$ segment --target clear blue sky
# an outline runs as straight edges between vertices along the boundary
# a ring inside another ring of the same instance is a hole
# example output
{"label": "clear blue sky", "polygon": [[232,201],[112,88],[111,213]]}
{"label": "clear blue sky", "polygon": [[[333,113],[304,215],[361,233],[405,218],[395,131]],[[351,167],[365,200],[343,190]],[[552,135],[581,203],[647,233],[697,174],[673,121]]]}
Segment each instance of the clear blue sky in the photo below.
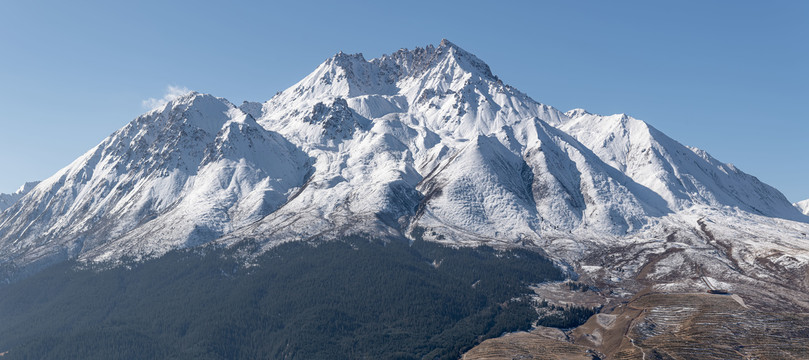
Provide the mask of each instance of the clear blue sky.
{"label": "clear blue sky", "polygon": [[600,114],[627,113],[648,122],[684,144],[699,147],[778,188],[792,201],[809,198],[809,29],[809,1],[511,1],[287,2],[272,5],[268,2],[142,1],[6,1],[0,12],[0,192],[11,192],[25,181],[46,178],[144,111],[142,100],[161,97],[170,84],[224,97],[237,104],[244,100],[263,101],[299,80],[336,52],[362,52],[368,59],[403,48],[436,44],[444,37],[482,58],[500,78],[543,103],[565,110],[579,106]]}

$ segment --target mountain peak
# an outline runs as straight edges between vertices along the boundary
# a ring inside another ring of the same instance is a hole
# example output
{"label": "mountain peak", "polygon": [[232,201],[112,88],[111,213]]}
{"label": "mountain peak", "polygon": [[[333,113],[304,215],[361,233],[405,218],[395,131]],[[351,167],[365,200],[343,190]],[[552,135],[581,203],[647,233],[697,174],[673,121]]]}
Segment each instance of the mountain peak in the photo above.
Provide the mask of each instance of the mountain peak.
{"label": "mountain peak", "polygon": [[12,205],[17,201],[24,196],[40,183],[39,181],[25,182],[19,189],[13,193],[7,194],[0,193],[0,212],[1,212]]}
{"label": "mountain peak", "polygon": [[463,70],[480,75],[493,80],[497,80],[496,76],[492,73],[489,66],[483,61],[473,54],[465,50],[446,39],[443,39],[436,50],[436,57],[440,59],[446,56],[451,56],[455,61]]}
{"label": "mountain peak", "polygon": [[284,241],[363,232],[401,236],[423,228],[425,238],[460,244],[535,244],[577,255],[585,247],[646,238],[656,247],[665,234],[693,234],[697,245],[713,235],[694,223],[698,216],[735,216],[731,211],[809,222],[778,191],[698,150],[690,150],[643,122],[622,114],[599,116],[578,108],[563,114],[498,81],[484,62],[445,38],[437,45],[399,50],[369,61],[360,54],[336,53],[308,76],[263,104],[245,103],[238,108],[224,99],[196,92],[184,94],[125,126],[0,213],[0,282],[7,270],[75,258],[109,262],[125,256],[140,257],[212,241],[225,245],[252,238],[264,249]]}
{"label": "mountain peak", "polygon": [[169,102],[174,106],[181,105],[201,105],[202,103],[217,102],[221,103],[223,99],[221,99],[209,94],[202,93],[195,91],[191,91]]}
{"label": "mountain peak", "polygon": [[216,134],[229,117],[228,112],[236,107],[225,99],[194,91],[191,91],[177,97],[141,116],[127,126],[150,128],[156,130],[168,128],[172,124],[177,125],[184,124],[201,129],[211,134]]}
{"label": "mountain peak", "polygon": [[23,184],[20,188],[19,187],[15,193],[16,194],[23,194],[27,193],[35,187],[41,182],[39,181],[30,181],[32,182],[27,182]]}
{"label": "mountain peak", "polygon": [[541,104],[499,80],[484,61],[444,38],[438,45],[428,45],[410,50],[405,48],[367,61],[362,54],[350,54],[339,52],[319,65],[315,70],[299,82],[271,99],[259,109],[251,108],[250,112],[260,123],[277,130],[287,126],[286,131],[299,132],[288,125],[298,122],[312,124],[306,117],[319,103],[329,104],[338,98],[345,99],[352,110],[362,118],[371,119],[394,113],[430,114],[445,131],[460,131],[466,136],[491,133],[505,124],[514,124],[526,119],[537,117],[552,124],[559,124],[565,116],[557,110]]}
{"label": "mountain peak", "polygon": [[195,91],[189,91],[187,92],[169,99],[160,105],[152,109],[149,113],[156,112],[160,113],[165,111],[179,108],[184,109],[200,105],[204,103],[227,101],[209,94],[206,94]]}
{"label": "mountain peak", "polygon": [[350,66],[354,62],[359,62],[363,63],[367,62],[362,53],[349,54],[342,51],[340,51],[325,62],[341,67],[346,67]]}
{"label": "mountain peak", "polygon": [[809,215],[809,199],[805,199],[807,200],[800,201],[794,204],[803,214],[808,215]]}
{"label": "mountain peak", "polygon": [[436,49],[440,51],[441,50],[449,50],[458,51],[466,53],[469,53],[454,43],[445,38],[443,38]]}
{"label": "mountain peak", "polygon": [[470,54],[470,53],[463,49],[461,47],[445,38],[441,40],[439,44],[436,48],[437,51],[445,50],[449,51],[450,50],[463,53]]}
{"label": "mountain peak", "polygon": [[576,108],[574,109],[569,110],[564,114],[568,117],[572,119],[582,116],[588,115],[592,115],[591,113],[586,110],[582,108]]}
{"label": "mountain peak", "polygon": [[488,65],[474,55],[464,50],[448,40],[443,39],[437,47],[430,45],[409,50],[403,48],[391,54],[386,54],[374,59],[366,60],[362,53],[350,54],[340,51],[320,64],[312,73],[288,90],[288,93],[279,97],[277,101],[287,103],[296,99],[309,98],[315,102],[327,98],[341,97],[348,98],[365,95],[393,95],[400,92],[400,82],[407,79],[416,79],[426,77],[438,78],[443,74],[453,74],[468,73],[474,77],[496,82],[500,80],[492,74]]}

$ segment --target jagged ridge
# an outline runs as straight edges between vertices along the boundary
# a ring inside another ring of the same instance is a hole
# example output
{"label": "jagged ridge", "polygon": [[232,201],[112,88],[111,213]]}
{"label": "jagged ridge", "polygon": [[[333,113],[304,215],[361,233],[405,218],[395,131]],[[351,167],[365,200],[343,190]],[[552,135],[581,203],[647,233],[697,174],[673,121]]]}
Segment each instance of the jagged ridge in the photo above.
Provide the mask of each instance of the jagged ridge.
{"label": "jagged ridge", "polygon": [[426,239],[461,244],[543,244],[559,237],[616,239],[663,226],[691,226],[677,214],[707,209],[728,213],[738,211],[805,222],[809,219],[798,212],[778,191],[730,165],[720,163],[703,152],[683,146],[643,122],[623,115],[597,116],[578,109],[565,113],[537,102],[498,79],[484,62],[445,39],[436,47],[405,49],[368,61],[361,55],[336,54],[298,83],[262,104],[247,102],[238,107],[209,95],[192,93],[136,119],[20,199],[0,216],[0,263],[11,272],[74,257],[93,260],[113,260],[123,257],[157,256],[173,248],[195,246],[213,241],[228,244],[247,238],[261,239],[266,247],[284,241],[357,232],[407,236],[419,228]]}

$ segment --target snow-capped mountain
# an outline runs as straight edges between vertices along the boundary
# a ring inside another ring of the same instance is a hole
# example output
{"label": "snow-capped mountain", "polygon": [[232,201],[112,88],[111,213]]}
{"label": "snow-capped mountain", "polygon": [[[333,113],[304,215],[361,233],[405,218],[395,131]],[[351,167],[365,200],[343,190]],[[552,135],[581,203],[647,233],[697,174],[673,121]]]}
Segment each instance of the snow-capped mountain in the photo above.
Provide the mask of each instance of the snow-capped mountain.
{"label": "snow-capped mountain", "polygon": [[220,98],[193,92],[139,117],[48,179],[0,214],[0,263],[9,273],[69,258],[102,260],[159,255],[171,249],[216,242],[228,244],[250,238],[272,247],[277,242],[360,232],[410,237],[417,230],[429,240],[458,243],[547,244],[564,237],[565,251],[577,251],[576,239],[626,239],[646,236],[667,227],[694,228],[693,214],[748,214],[796,221],[800,229],[808,220],[777,190],[697,149],[685,147],[640,120],[623,115],[600,116],[577,110],[566,113],[538,102],[500,81],[483,61],[444,39],[439,45],[400,51],[368,61],[361,55],[336,54],[296,84],[263,103],[246,102],[238,107]]}
{"label": "snow-capped mountain", "polygon": [[794,204],[803,214],[808,215],[809,215],[809,199],[801,201],[800,201]]}
{"label": "snow-capped mountain", "polygon": [[683,210],[696,204],[701,204],[713,207],[732,206],[753,213],[795,220],[806,220],[788,206],[789,202],[778,190],[739,170],[731,164],[724,164],[700,149],[684,146],[648,124],[624,114],[605,116],[590,114],[580,108],[566,112],[571,119],[558,127],[571,135],[591,149],[603,160],[642,185],[661,195],[666,201],[669,208],[675,211]]}
{"label": "snow-capped mountain", "polygon": [[39,183],[37,180],[33,182],[27,182],[24,184],[17,190],[13,193],[10,194],[0,193],[0,212],[1,212],[9,207],[25,195]]}
{"label": "snow-capped mountain", "polygon": [[51,177],[42,182],[24,197],[4,212],[0,232],[2,254],[11,254],[15,263],[48,262],[77,256],[104,246],[121,245],[116,254],[137,256],[147,247],[152,252],[201,244],[260,218],[279,207],[294,189],[302,184],[310,171],[307,156],[278,134],[263,129],[248,115],[243,113],[226,101],[209,95],[192,93],[139,117]]}

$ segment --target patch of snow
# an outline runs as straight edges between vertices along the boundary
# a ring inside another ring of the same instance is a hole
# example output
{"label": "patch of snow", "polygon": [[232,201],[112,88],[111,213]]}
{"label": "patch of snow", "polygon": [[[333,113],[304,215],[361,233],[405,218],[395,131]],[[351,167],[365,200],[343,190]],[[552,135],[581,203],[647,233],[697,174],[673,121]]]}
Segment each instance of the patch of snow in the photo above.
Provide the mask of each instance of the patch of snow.
{"label": "patch of snow", "polygon": [[809,215],[809,199],[801,201],[800,201],[794,204],[794,206],[798,208],[803,214],[808,215]]}
{"label": "patch of snow", "polygon": [[26,182],[18,189],[13,193],[10,194],[0,193],[0,212],[1,212],[8,208],[24,196],[40,183],[38,180],[33,182]]}

